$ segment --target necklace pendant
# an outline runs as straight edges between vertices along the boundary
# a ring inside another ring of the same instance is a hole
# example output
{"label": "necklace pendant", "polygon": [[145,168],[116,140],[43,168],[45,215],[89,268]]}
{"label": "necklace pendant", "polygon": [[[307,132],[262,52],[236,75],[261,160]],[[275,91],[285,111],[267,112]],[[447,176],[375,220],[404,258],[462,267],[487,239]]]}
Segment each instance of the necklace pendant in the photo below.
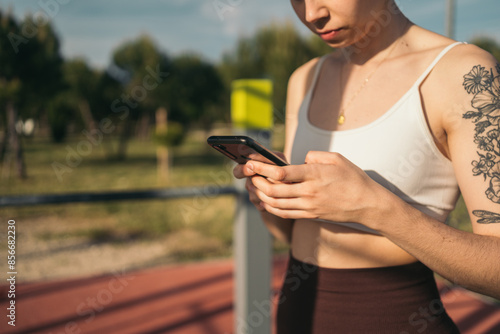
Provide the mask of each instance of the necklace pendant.
{"label": "necklace pendant", "polygon": [[338,118],[338,123],[339,125],[343,125],[345,121],[345,117],[342,113]]}

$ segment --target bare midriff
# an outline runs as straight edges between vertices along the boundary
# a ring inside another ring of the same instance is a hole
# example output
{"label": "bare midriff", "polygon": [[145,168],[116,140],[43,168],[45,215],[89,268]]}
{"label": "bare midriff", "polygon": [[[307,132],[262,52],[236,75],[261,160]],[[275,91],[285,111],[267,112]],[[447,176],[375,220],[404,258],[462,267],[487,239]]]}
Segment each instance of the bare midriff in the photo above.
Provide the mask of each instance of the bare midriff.
{"label": "bare midriff", "polygon": [[363,268],[382,267],[402,265],[417,261],[415,258],[385,237],[357,230],[337,224],[323,222],[310,220],[298,220],[294,223],[291,247],[292,255],[297,259],[303,262],[312,263],[324,268]]}

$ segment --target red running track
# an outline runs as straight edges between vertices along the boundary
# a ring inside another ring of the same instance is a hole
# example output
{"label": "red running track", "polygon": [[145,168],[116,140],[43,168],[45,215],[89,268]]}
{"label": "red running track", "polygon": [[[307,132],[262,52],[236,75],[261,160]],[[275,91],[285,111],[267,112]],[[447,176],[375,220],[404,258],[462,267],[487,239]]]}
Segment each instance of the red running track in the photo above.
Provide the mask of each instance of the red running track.
{"label": "red running track", "polygon": [[[50,333],[55,334],[100,333],[116,333],[125,334],[129,333],[210,334],[226,334],[233,333],[233,264],[231,260],[223,260],[200,263],[179,265],[127,273],[116,273],[106,276],[50,282],[16,284],[16,327],[9,326],[6,314],[8,305],[6,284],[1,285],[0,307],[2,316],[0,320],[0,333]],[[500,306],[491,304],[460,288],[448,287],[440,283],[443,301],[449,314],[453,318],[464,334],[500,333]],[[275,259],[273,282],[273,287],[278,290],[285,268],[285,258],[279,257]]]}

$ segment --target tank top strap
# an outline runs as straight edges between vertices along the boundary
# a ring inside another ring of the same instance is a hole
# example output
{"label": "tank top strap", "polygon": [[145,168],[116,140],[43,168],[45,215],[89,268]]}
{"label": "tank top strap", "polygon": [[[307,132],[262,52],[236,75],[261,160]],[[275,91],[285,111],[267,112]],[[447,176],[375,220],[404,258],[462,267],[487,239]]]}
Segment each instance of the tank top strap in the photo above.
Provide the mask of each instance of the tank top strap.
{"label": "tank top strap", "polygon": [[456,42],[449,45],[441,51],[433,61],[423,73],[417,80],[415,83],[415,86],[420,86],[420,85],[427,77],[441,59],[443,57],[454,47],[458,45],[465,44],[467,44],[463,42]]}
{"label": "tank top strap", "polygon": [[303,100],[299,113],[301,115],[307,115],[307,111],[309,107],[315,87],[317,83],[318,77],[319,77],[321,68],[328,55],[325,55],[321,57],[320,58],[315,66],[312,80],[309,88],[308,88]]}
{"label": "tank top strap", "polygon": [[309,92],[311,92],[313,91],[315,87],[320,74],[321,68],[328,55],[325,55],[321,57],[320,58],[315,66],[313,78],[310,87]]}

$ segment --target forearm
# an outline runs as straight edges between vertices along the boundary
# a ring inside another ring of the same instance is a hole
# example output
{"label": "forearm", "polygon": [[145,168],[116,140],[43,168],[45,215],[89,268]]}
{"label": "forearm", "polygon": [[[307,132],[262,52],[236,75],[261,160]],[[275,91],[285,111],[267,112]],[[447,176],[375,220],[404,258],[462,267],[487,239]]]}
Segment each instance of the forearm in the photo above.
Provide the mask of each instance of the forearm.
{"label": "forearm", "polygon": [[290,219],[286,219],[278,217],[265,211],[261,211],[261,216],[263,221],[270,232],[275,238],[287,244],[291,244],[292,231],[294,220]]}
{"label": "forearm", "polygon": [[421,261],[434,271],[445,278],[470,290],[474,291],[500,299],[500,238],[469,233],[452,228],[424,214],[404,202],[398,204],[396,210],[392,209],[393,215],[385,216],[384,222],[381,222],[379,231],[393,242]]}

